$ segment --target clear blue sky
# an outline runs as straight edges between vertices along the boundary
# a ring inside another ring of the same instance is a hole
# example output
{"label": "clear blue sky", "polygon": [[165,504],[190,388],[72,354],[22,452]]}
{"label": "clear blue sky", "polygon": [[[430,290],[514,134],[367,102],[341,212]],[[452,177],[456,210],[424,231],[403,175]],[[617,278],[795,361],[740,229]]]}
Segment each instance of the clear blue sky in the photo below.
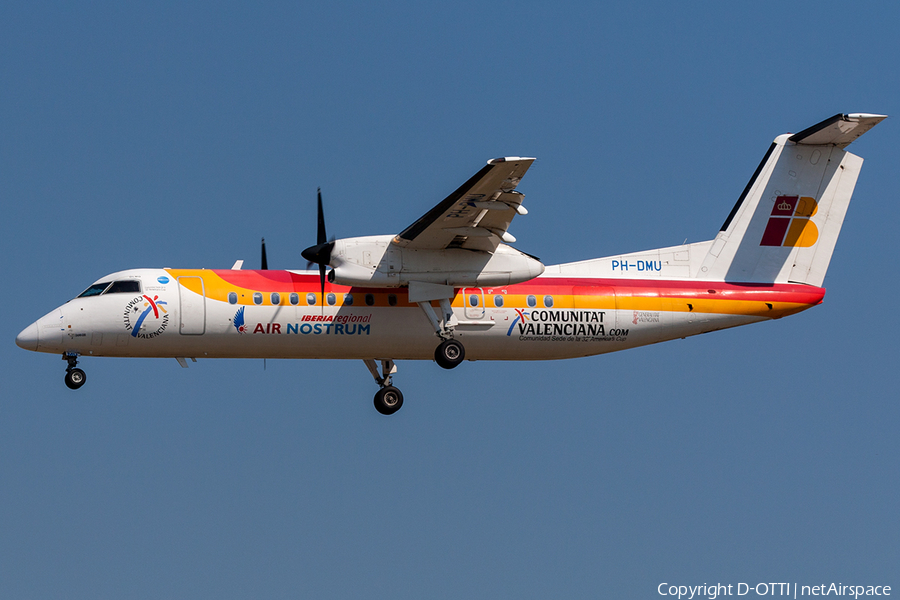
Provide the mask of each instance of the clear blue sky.
{"label": "clear blue sky", "polygon": [[[50,3],[5,3],[0,11],[0,247],[3,257],[0,428],[0,598],[655,598],[658,583],[835,582],[900,586],[900,473],[897,279],[898,169],[898,8],[886,4],[796,3],[339,3]],[[182,370],[174,360],[85,359],[89,382],[77,394],[65,388],[60,357],[25,352],[14,345],[15,333],[105,274],[130,267],[228,267],[239,257],[257,265],[259,237],[266,236],[272,268],[304,268],[299,252],[315,240],[315,189],[322,186],[330,232],[340,237],[399,232],[496,155],[538,156],[520,187],[530,214],[512,224],[518,247],[549,264],[712,238],[775,135],[807,127],[840,111],[894,114],[850,148],[866,160],[826,281],[825,304],[795,317],[601,357],[546,363],[468,363],[450,373],[429,362],[398,364],[406,405],[391,419],[376,414],[370,401],[377,388],[359,361],[202,361]]]}

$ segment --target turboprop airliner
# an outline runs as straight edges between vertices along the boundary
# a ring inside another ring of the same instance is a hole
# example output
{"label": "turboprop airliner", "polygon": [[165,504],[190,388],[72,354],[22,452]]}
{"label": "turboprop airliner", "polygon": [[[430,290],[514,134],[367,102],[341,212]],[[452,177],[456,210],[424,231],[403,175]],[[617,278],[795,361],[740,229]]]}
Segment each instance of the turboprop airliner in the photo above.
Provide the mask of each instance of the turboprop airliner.
{"label": "turboprop airliner", "polygon": [[516,241],[508,230],[514,217],[527,214],[518,184],[535,159],[519,157],[494,158],[460,187],[399,234],[327,240],[321,195],[317,207],[317,243],[301,253],[316,270],[267,270],[264,241],[262,270],[246,270],[238,260],[231,269],[131,269],[101,277],[76,297],[26,327],[15,339],[20,348],[61,355],[67,364],[64,384],[76,390],[87,381],[78,359],[89,356],[172,357],[183,367],[200,358],[362,359],[379,387],[373,401],[380,414],[394,414],[403,404],[403,394],[393,384],[397,360],[431,360],[448,370],[468,360],[551,360],[596,355],[791,315],[823,302],[822,285],[863,160],[844,149],[886,116],[871,114],[838,114],[798,133],[776,137],[713,240],[549,266],[509,245]]}

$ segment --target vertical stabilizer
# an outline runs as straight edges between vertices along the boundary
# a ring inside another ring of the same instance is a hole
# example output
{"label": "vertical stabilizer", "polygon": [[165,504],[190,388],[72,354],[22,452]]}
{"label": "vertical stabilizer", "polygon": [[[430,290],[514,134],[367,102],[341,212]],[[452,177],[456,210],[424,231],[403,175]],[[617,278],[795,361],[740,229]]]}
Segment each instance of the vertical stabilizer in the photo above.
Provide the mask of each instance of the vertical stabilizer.
{"label": "vertical stabilizer", "polygon": [[821,286],[862,165],[862,159],[843,149],[886,117],[881,115],[859,114],[839,114],[797,134],[784,134],[775,139],[714,241],[697,276],[703,279],[759,283],[790,282]]}

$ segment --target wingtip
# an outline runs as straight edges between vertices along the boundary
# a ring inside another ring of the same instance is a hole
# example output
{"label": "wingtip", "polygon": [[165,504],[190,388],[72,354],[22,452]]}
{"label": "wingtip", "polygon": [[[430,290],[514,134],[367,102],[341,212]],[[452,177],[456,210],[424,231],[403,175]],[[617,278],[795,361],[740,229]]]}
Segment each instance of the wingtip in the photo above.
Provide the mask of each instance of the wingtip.
{"label": "wingtip", "polygon": [[486,162],[490,165],[497,164],[506,162],[525,161],[533,161],[537,159],[530,157],[522,157],[512,156],[510,157],[500,157],[491,159]]}
{"label": "wingtip", "polygon": [[879,121],[888,118],[888,115],[877,114],[869,113],[851,113],[846,115],[848,118],[855,119],[878,119]]}

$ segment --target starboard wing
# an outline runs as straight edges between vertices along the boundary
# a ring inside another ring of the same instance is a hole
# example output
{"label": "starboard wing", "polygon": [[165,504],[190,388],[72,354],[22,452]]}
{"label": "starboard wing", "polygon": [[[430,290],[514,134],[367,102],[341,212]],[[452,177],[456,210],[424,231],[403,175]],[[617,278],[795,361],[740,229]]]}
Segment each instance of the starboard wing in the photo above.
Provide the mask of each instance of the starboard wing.
{"label": "starboard wing", "polygon": [[482,169],[440,203],[394,238],[396,244],[404,248],[439,250],[449,248],[460,248],[493,252],[501,241],[510,242],[516,241],[507,231],[514,215],[527,213],[522,205],[524,195],[514,190],[535,158],[505,157],[490,160]]}

